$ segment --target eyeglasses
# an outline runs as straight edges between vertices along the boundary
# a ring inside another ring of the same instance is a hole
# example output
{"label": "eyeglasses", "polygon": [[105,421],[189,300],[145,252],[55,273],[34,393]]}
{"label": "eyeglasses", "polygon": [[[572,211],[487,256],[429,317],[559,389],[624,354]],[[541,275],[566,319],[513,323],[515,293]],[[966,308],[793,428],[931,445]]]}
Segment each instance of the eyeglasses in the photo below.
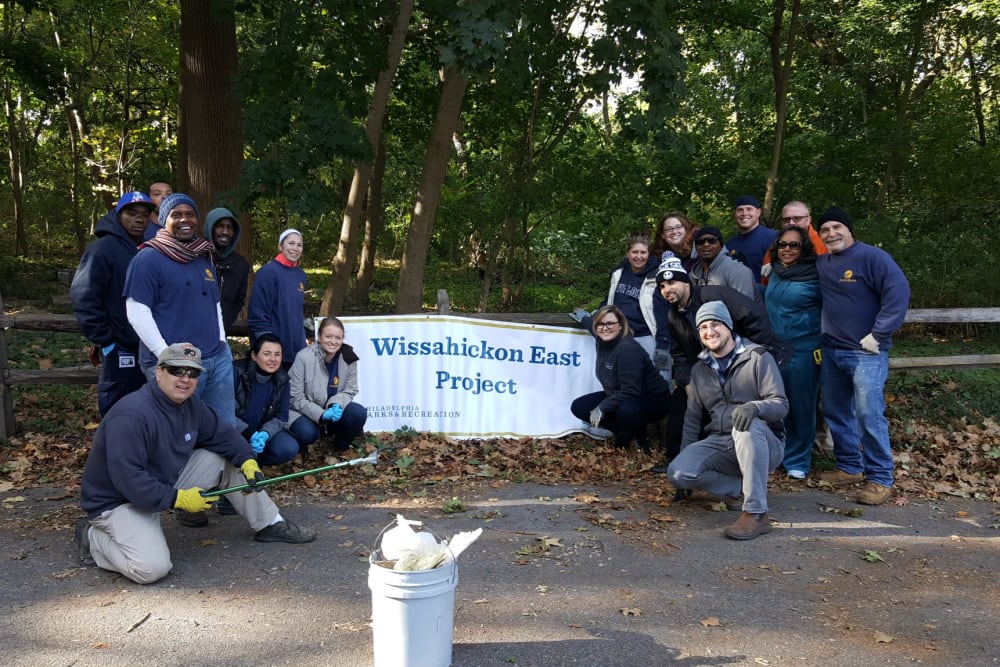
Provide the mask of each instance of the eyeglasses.
{"label": "eyeglasses", "polygon": [[799,241],[780,241],[775,245],[779,249],[799,249],[803,246]]}
{"label": "eyeglasses", "polygon": [[163,366],[167,373],[175,377],[187,377],[193,379],[197,379],[203,371],[193,368],[169,366]]}
{"label": "eyeglasses", "polygon": [[782,225],[797,224],[809,218],[809,215],[804,215],[800,216],[788,216],[780,218],[779,221]]}
{"label": "eyeglasses", "polygon": [[616,327],[620,326],[620,322],[616,319],[611,321],[604,321],[596,323],[595,328],[598,329],[612,329]]}
{"label": "eyeglasses", "polygon": [[685,229],[683,226],[679,225],[677,226],[667,227],[663,228],[662,233],[671,233],[679,231],[684,231]]}
{"label": "eyeglasses", "polygon": [[719,239],[715,237],[702,237],[696,240],[696,245],[713,245],[719,242]]}

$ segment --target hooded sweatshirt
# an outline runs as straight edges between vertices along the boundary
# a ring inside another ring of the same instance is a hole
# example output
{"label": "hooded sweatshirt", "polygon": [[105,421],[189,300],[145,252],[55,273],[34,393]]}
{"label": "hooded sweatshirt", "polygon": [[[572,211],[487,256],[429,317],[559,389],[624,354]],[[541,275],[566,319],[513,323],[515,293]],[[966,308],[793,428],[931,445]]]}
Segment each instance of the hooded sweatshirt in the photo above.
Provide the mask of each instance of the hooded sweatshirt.
{"label": "hooded sweatshirt", "polygon": [[70,296],[73,304],[74,314],[85,336],[90,342],[103,348],[113,343],[123,350],[135,352],[139,349],[139,338],[127,318],[125,300],[122,296],[127,267],[138,251],[136,243],[123,228],[115,213],[111,211],[98,222],[95,232],[97,239],[89,244],[84,252],[70,288]]}
{"label": "hooded sweatshirt", "polygon": [[228,245],[223,248],[217,248],[220,256],[216,264],[216,272],[221,296],[220,301],[224,326],[228,334],[238,314],[243,308],[246,302],[249,267],[249,262],[235,251],[241,237],[242,231],[239,221],[231,211],[225,208],[215,208],[206,215],[205,236],[209,241],[213,241],[213,229],[221,219],[231,218],[234,230],[232,239]]}

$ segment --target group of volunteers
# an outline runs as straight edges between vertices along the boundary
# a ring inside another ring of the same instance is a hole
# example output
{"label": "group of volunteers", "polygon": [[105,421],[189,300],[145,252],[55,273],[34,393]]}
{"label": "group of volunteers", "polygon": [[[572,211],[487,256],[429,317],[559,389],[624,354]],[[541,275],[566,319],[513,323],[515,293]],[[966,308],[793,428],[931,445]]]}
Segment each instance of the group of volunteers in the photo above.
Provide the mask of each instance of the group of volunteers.
{"label": "group of volunteers", "polygon": [[909,282],[889,253],[855,239],[853,219],[840,207],[829,207],[814,224],[806,203],[792,200],[781,209],[779,230],[764,226],[759,200],[745,195],[734,202],[733,218],[739,233],[727,239],[718,227],[696,225],[679,211],[662,215],[653,238],[638,232],[629,237],[625,258],[613,269],[608,297],[594,314],[580,309],[571,315],[595,336],[596,374],[603,390],[575,398],[570,408],[594,437],[612,437],[622,449],[634,443],[649,455],[649,426],[666,421],[664,433],[665,462],[651,471],[665,474],[680,491],[699,489],[720,496],[730,509],[743,510],[737,521],[723,530],[727,537],[746,541],[769,531],[767,484],[769,474],[781,465],[791,481],[808,477],[819,421],[824,421],[832,439],[836,469],[819,477],[837,488],[860,485],[853,498],[860,504],[878,505],[889,500],[895,476],[883,395],[893,334],[902,326],[910,298]]}
{"label": "group of volunteers", "polygon": [[[313,541],[317,533],[284,517],[262,488],[248,494],[211,495],[211,491],[263,481],[261,467],[290,462],[303,448],[324,438],[336,452],[346,452],[364,429],[368,410],[353,400],[358,392],[357,354],[344,340],[344,324],[334,316],[322,319],[314,342],[308,345],[304,303],[307,276],[299,264],[304,248],[302,233],[292,228],[280,232],[276,256],[256,272],[247,304],[250,263],[236,251],[243,230],[236,216],[227,208],[213,208],[203,220],[193,199],[158,181],[145,192],[127,192],[96,226],[96,239],[85,250],[70,289],[74,313],[92,347],[91,360],[101,366],[97,404],[102,417],[83,473],[80,504],[87,515],[77,522],[75,535],[82,562],[120,573],[137,583],[151,583],[166,577],[173,565],[160,523],[160,512],[172,509],[181,525],[197,527],[209,523],[206,511],[217,505],[220,514],[239,514],[252,527],[255,541],[301,544]],[[226,336],[245,305],[251,345],[247,358],[234,361]]]}

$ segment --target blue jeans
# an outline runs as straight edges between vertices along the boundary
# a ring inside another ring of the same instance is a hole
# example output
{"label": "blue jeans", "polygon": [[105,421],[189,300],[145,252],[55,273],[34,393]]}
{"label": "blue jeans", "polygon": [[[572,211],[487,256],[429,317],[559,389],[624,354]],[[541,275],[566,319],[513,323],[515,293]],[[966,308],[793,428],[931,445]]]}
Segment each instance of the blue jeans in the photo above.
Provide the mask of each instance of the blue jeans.
{"label": "blue jeans", "polygon": [[[227,344],[216,354],[210,357],[203,356],[201,362],[204,369],[200,376],[194,394],[207,405],[212,408],[223,422],[237,427],[232,354]],[[156,365],[151,366],[143,366],[143,371],[150,383],[156,384]]]}
{"label": "blue jeans", "polygon": [[885,412],[884,389],[888,371],[888,352],[873,354],[862,351],[824,347],[821,368],[823,413],[832,435],[837,468],[849,474],[864,473],[868,481],[888,487],[894,483],[894,467]]}
{"label": "blue jeans", "polygon": [[298,442],[305,446],[317,441],[322,435],[333,436],[333,449],[338,452],[346,451],[357,436],[362,434],[367,418],[367,409],[362,405],[353,401],[346,406],[340,419],[336,422],[322,421],[318,424],[304,415],[300,415],[289,425],[288,429]]}
{"label": "blue jeans", "polygon": [[283,429],[268,439],[263,450],[256,458],[261,467],[278,465],[293,460],[298,454],[301,446],[305,444],[300,442],[293,432]]}
{"label": "blue jeans", "polygon": [[808,473],[811,467],[811,455],[815,444],[817,403],[821,368],[815,361],[813,350],[796,350],[790,360],[780,369],[789,403],[789,411],[784,421],[786,431],[785,444],[784,467],[786,471],[796,470]]}

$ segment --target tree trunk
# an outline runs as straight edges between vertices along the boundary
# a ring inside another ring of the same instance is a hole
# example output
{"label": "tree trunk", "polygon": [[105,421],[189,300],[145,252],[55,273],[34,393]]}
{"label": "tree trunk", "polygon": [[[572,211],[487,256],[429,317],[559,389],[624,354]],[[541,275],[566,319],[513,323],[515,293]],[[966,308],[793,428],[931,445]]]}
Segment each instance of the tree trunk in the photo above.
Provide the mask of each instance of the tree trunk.
{"label": "tree trunk", "polygon": [[374,281],[378,239],[384,227],[383,196],[383,187],[386,159],[386,149],[383,135],[379,138],[378,149],[369,182],[369,190],[365,218],[365,233],[357,278],[348,296],[348,303],[355,305],[363,304],[369,302],[369,293]]}
{"label": "tree trunk", "polygon": [[[323,297],[320,313],[324,315],[339,314],[345,302],[348,286],[358,254],[358,237],[363,216],[363,204],[368,191],[372,165],[370,161],[361,161],[356,166],[343,217],[341,234],[337,253],[333,260],[331,275]],[[387,69],[380,74],[376,83],[368,113],[365,130],[370,147],[374,153],[378,144],[393,79],[400,60],[415,0],[401,0],[389,45]]]}
{"label": "tree trunk", "polygon": [[964,54],[969,70],[969,85],[972,93],[973,101],[973,112],[976,119],[977,131],[977,137],[976,141],[978,145],[985,147],[987,143],[986,125],[985,120],[983,100],[980,79],[980,75],[977,69],[973,52],[973,44],[971,38],[966,38],[965,52]]}
{"label": "tree trunk", "polygon": [[15,99],[9,80],[4,86],[4,94],[6,125],[8,146],[8,165],[12,195],[13,213],[15,232],[15,256],[25,256],[28,252],[28,245],[26,229],[26,213],[24,201],[24,176],[23,172],[24,156],[24,139],[18,111],[19,104]]}
{"label": "tree trunk", "polygon": [[[233,0],[181,0],[181,29],[179,118],[183,119],[179,132],[179,191],[187,193],[197,202],[202,220],[220,197],[238,185],[243,156],[241,106],[233,91],[233,84],[237,71],[236,31]],[[241,220],[244,235],[249,243],[250,226]]]}
{"label": "tree trunk", "polygon": [[403,255],[397,295],[396,313],[421,312],[424,276],[430,239],[452,148],[452,136],[457,126],[463,99],[467,86],[467,80],[456,67],[449,67],[445,72],[441,96],[419,183]]}
{"label": "tree trunk", "polygon": [[770,168],[768,173],[763,211],[765,217],[770,218],[774,205],[775,190],[786,127],[788,97],[794,49],[800,5],[800,0],[793,0],[787,35],[784,39],[785,49],[783,55],[781,48],[785,6],[785,0],[775,0],[774,17],[771,32],[769,36],[769,47],[772,73],[775,89],[775,102],[776,120]]}

